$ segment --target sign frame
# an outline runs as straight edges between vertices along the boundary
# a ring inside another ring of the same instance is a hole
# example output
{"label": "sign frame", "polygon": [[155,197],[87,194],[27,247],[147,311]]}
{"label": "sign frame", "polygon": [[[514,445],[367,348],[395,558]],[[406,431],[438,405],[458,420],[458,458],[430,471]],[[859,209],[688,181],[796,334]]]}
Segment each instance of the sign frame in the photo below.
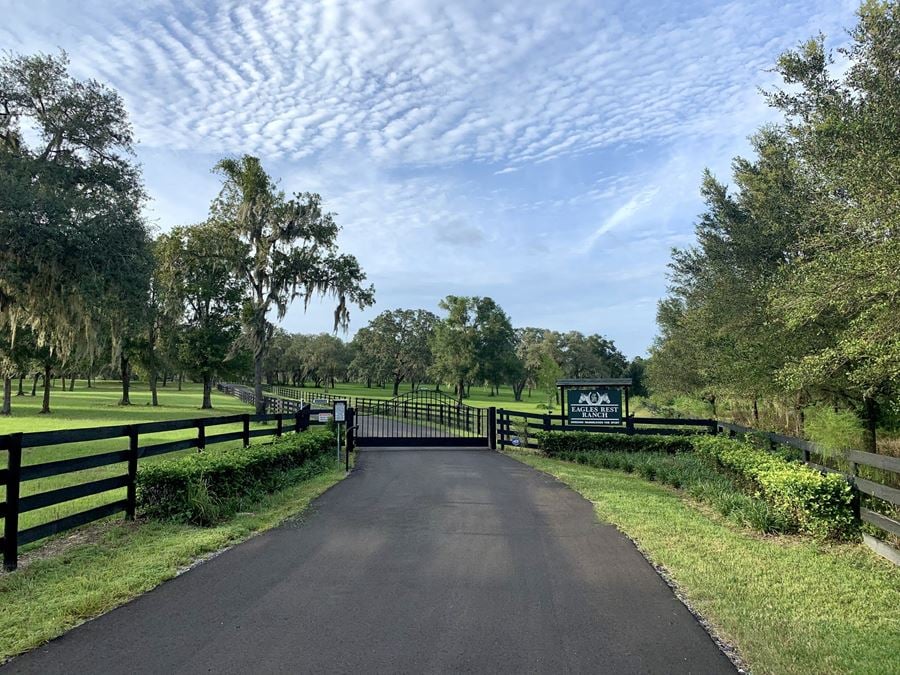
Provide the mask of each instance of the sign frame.
{"label": "sign frame", "polygon": [[[561,414],[563,428],[570,426],[577,428],[606,427],[619,427],[629,425],[630,412],[629,407],[629,391],[633,381],[629,378],[600,378],[596,379],[580,379],[562,380],[556,381],[560,396]],[[568,400],[568,394],[569,390],[589,390],[597,393],[600,400],[595,404],[588,402],[589,405],[603,406],[601,391],[619,390],[619,417],[610,419],[598,418],[593,423],[580,416],[574,423],[571,419],[571,406]],[[622,399],[624,399],[624,416],[622,412]]]}

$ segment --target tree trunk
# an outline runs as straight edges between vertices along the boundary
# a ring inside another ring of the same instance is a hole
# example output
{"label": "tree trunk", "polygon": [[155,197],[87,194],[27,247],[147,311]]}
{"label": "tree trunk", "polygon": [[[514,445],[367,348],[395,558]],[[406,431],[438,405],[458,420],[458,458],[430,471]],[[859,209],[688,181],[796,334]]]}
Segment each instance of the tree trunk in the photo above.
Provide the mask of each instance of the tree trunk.
{"label": "tree trunk", "polygon": [[211,377],[209,373],[203,373],[203,399],[201,409],[207,410],[208,409],[212,409],[211,398]]}
{"label": "tree trunk", "polygon": [[759,425],[759,417],[758,400],[755,396],[753,399],[753,415],[755,423],[758,428]]}
{"label": "tree trunk", "polygon": [[123,353],[120,357],[120,371],[122,383],[122,397],[119,404],[125,406],[131,404],[130,399],[130,374],[131,376],[129,359]]}
{"label": "tree trunk", "polygon": [[522,401],[522,393],[525,387],[524,383],[518,383],[513,385],[514,400],[518,402]]}
{"label": "tree trunk", "polygon": [[75,380],[75,376],[74,374],[70,376],[69,392],[74,391]]}
{"label": "tree trunk", "polygon": [[863,400],[864,404],[864,420],[865,424],[864,429],[864,449],[868,452],[877,453],[877,429],[878,407],[877,401],[873,397],[865,396]]}
{"label": "tree trunk", "polygon": [[87,388],[89,389],[93,388],[92,377],[92,373],[90,369],[89,368],[87,375]]}
{"label": "tree trunk", "polygon": [[36,396],[37,384],[38,380],[41,376],[41,374],[37,372],[34,376],[33,384],[31,394],[32,398]]}
{"label": "tree trunk", "polygon": [[0,407],[0,415],[11,415],[12,378],[6,374],[4,377],[2,407]]}
{"label": "tree trunk", "polygon": [[154,407],[158,407],[158,393],[157,388],[158,374],[155,369],[151,369],[151,371],[148,378],[151,395],[151,405]]}
{"label": "tree trunk", "polygon": [[18,379],[18,389],[17,396],[24,396],[23,383],[25,377],[25,373],[20,373]]}
{"label": "tree trunk", "polygon": [[254,384],[255,410],[256,414],[264,414],[265,410],[265,403],[263,397],[262,385],[263,369],[263,352],[262,348],[256,348],[254,356]]}
{"label": "tree trunk", "polygon": [[164,389],[167,386],[168,374],[167,370],[164,370],[162,374],[162,381],[161,385]]}
{"label": "tree trunk", "polygon": [[462,404],[465,392],[465,385],[464,380],[460,379],[457,384],[458,402],[460,405]]}
{"label": "tree trunk", "polygon": [[42,408],[39,414],[48,414],[51,412],[50,407],[50,391],[52,382],[51,379],[51,368],[49,365],[45,367],[43,376],[44,380]]}
{"label": "tree trunk", "polygon": [[393,397],[397,397],[399,393],[399,385],[401,380],[395,376],[393,384]]}

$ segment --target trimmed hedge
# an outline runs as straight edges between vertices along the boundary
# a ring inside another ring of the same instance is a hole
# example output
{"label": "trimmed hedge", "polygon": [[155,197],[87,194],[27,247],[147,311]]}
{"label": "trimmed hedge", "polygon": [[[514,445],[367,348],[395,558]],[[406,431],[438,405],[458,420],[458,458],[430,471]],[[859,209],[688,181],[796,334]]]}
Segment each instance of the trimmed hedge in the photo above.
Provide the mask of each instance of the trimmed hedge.
{"label": "trimmed hedge", "polygon": [[535,434],[542,449],[548,456],[555,457],[568,453],[589,452],[661,452],[666,453],[687,452],[693,449],[692,436],[636,435],[629,435],[614,433],[602,433],[555,431],[540,431]]}
{"label": "trimmed hedge", "polygon": [[201,453],[142,466],[137,473],[137,504],[140,514],[153,519],[182,521],[205,525],[210,524],[234,514],[242,507],[286,485],[319,473],[331,465],[335,439],[332,433],[317,430],[287,435],[266,444]]}
{"label": "trimmed hedge", "polygon": [[756,492],[802,532],[824,537],[849,538],[858,535],[858,523],[854,514],[854,497],[852,489],[843,476],[838,474],[823,474],[803,464],[790,461],[745,442],[723,437],[706,436],[694,438],[695,451],[715,466],[732,474],[750,490]]}
{"label": "trimmed hedge", "polygon": [[[824,474],[792,459],[787,452],[773,452],[757,447],[748,441],[701,434],[690,436],[654,436],[573,432],[536,432],[543,453],[557,459],[637,473],[650,480],[658,480],[699,493],[708,487],[708,479],[694,487],[684,474],[687,467],[653,459],[652,453],[659,455],[692,452],[713,469],[728,476],[735,485],[730,488],[731,500],[739,499],[741,490],[760,504],[753,505],[753,517],[746,519],[764,531],[799,532],[835,539],[856,538],[860,529],[854,511],[854,493],[846,479],[838,474]],[[716,484],[708,501],[725,504],[728,490]],[[761,513],[764,506],[768,513]]]}

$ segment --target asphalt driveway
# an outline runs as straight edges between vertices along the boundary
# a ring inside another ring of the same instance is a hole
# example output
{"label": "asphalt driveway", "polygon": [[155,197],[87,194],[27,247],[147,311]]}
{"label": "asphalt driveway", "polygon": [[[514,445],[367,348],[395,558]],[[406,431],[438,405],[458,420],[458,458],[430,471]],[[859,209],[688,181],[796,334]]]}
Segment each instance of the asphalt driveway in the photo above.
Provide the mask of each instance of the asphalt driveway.
{"label": "asphalt driveway", "polygon": [[355,472],[319,498],[304,518],[253,538],[131,602],[10,663],[2,671],[12,673],[233,673],[296,672],[713,673],[734,672],[733,666],[626,537],[611,526],[598,523],[589,503],[554,479],[491,451],[387,449],[362,451]]}

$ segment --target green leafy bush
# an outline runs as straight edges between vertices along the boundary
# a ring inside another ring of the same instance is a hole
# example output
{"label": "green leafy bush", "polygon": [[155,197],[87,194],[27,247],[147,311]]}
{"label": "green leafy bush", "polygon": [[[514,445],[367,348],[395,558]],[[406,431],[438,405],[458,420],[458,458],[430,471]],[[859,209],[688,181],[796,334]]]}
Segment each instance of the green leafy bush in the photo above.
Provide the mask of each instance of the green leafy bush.
{"label": "green leafy bush", "polygon": [[296,434],[289,434],[267,444],[202,453],[141,466],[137,475],[137,506],[142,515],[154,519],[183,521],[198,524],[210,524],[234,514],[244,505],[256,501],[265,494],[291,483],[319,473],[331,465],[335,436],[323,429]]}
{"label": "green leafy bush", "polygon": [[541,448],[548,456],[557,457],[564,453],[579,452],[650,452],[671,453],[689,451],[693,449],[691,436],[687,435],[666,436],[662,435],[629,435],[617,433],[561,432],[541,432],[536,433]]}
{"label": "green leafy bush", "polygon": [[730,473],[748,490],[760,497],[786,521],[791,523],[798,531],[824,537],[848,538],[857,535],[858,527],[853,510],[853,492],[846,480],[839,474],[823,474],[800,463],[788,461],[782,457],[757,448],[748,443],[724,437],[707,436],[693,438],[694,448],[698,455],[713,465]]}

